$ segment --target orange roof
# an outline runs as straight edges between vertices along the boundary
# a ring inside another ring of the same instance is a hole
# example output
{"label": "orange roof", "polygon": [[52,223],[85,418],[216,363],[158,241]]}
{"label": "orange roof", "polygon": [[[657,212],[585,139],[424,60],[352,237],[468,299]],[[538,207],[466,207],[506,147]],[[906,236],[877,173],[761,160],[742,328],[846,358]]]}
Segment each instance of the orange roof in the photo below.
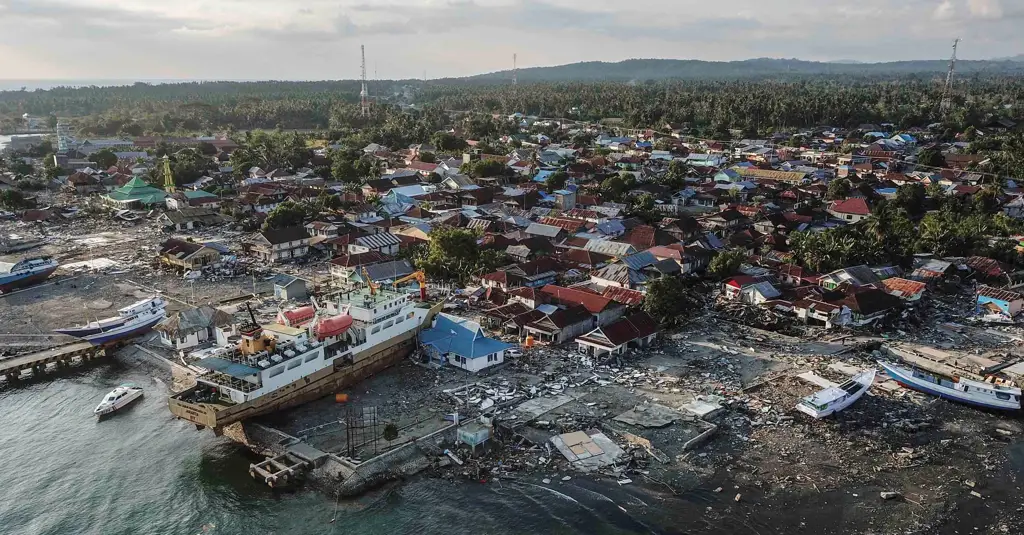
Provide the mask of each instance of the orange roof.
{"label": "orange roof", "polygon": [[919,294],[924,291],[926,287],[926,283],[900,278],[890,278],[882,281],[886,291],[891,294],[895,295],[902,298],[911,298]]}

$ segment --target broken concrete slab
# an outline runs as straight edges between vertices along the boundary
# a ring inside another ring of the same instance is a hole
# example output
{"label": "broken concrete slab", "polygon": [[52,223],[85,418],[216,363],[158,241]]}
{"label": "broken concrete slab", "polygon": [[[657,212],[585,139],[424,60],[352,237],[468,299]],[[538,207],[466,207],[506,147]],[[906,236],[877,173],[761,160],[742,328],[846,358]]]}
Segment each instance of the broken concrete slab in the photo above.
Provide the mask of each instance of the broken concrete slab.
{"label": "broken concrete slab", "polygon": [[634,407],[634,408],[615,417],[614,420],[628,424],[648,428],[660,428],[665,427],[685,417],[682,413],[663,405],[652,403],[645,403]]}
{"label": "broken concrete slab", "polygon": [[598,430],[587,430],[553,436],[550,441],[574,467],[582,471],[589,472],[613,464],[625,452],[605,435]]}
{"label": "broken concrete slab", "polygon": [[828,369],[835,371],[844,375],[851,376],[855,376],[859,374],[863,371],[862,369],[842,362],[833,362],[828,365]]}
{"label": "broken concrete slab", "polygon": [[718,402],[701,400],[696,400],[683,406],[682,409],[701,419],[707,419],[714,416],[723,410],[723,407]]}
{"label": "broken concrete slab", "polygon": [[807,371],[796,376],[800,379],[823,388],[832,388],[840,386],[818,375],[811,371]]}

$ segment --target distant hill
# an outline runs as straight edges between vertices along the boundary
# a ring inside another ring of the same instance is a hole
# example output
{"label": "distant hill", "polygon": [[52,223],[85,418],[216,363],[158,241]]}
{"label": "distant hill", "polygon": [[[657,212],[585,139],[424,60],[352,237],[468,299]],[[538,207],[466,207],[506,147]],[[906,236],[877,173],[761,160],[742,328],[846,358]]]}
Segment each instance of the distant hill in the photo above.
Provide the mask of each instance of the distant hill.
{"label": "distant hill", "polygon": [[[518,80],[523,82],[562,81],[636,81],[678,79],[728,79],[823,75],[827,76],[846,75],[869,76],[918,75],[943,74],[949,66],[947,60],[929,60],[880,63],[854,63],[816,62],[793,59],[758,58],[749,60],[726,62],[662,59],[633,59],[617,62],[585,62],[556,66],[518,69]],[[966,60],[957,62],[957,72],[964,75],[982,71],[986,74],[1024,74],[1024,61],[979,61]],[[512,71],[501,71],[464,78],[471,81],[494,81],[511,79]]]}
{"label": "distant hill", "polygon": [[1011,57],[997,58],[992,61],[1001,61],[1020,62],[1024,62],[1024,54],[1020,54]]}

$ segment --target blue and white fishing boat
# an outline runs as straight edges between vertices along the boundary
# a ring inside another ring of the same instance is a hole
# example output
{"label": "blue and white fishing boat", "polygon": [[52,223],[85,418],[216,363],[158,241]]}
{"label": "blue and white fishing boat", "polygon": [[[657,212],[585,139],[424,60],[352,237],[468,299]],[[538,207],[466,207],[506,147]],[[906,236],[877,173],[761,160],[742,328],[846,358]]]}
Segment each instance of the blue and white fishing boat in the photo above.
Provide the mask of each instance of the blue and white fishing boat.
{"label": "blue and white fishing boat", "polygon": [[24,259],[16,263],[0,262],[0,293],[8,293],[17,289],[24,288],[45,280],[58,269],[59,263],[49,258],[41,257]]}
{"label": "blue and white fishing boat", "polygon": [[1021,410],[1021,389],[1006,381],[991,377],[981,380],[975,380],[957,376],[950,376],[917,367],[906,367],[879,361],[878,362],[894,380],[905,387],[945,399],[988,409],[1009,410]]}
{"label": "blue and white fishing boat", "polygon": [[166,317],[166,301],[159,297],[151,297],[120,309],[117,316],[91,322],[85,325],[64,329],[55,330],[55,332],[72,336],[88,341],[96,346],[139,335],[149,330]]}

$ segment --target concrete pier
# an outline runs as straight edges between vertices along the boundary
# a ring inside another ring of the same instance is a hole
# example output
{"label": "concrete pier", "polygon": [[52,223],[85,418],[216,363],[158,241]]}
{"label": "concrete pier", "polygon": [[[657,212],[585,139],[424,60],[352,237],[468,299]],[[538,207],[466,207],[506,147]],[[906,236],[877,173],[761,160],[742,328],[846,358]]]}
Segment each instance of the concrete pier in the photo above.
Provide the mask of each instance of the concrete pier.
{"label": "concrete pier", "polygon": [[72,365],[84,363],[106,355],[106,348],[95,346],[88,342],[77,342],[55,347],[46,350],[6,359],[0,361],[0,377],[5,377],[9,383],[19,381],[27,369],[33,378],[38,378],[45,375],[49,372],[62,370]]}

